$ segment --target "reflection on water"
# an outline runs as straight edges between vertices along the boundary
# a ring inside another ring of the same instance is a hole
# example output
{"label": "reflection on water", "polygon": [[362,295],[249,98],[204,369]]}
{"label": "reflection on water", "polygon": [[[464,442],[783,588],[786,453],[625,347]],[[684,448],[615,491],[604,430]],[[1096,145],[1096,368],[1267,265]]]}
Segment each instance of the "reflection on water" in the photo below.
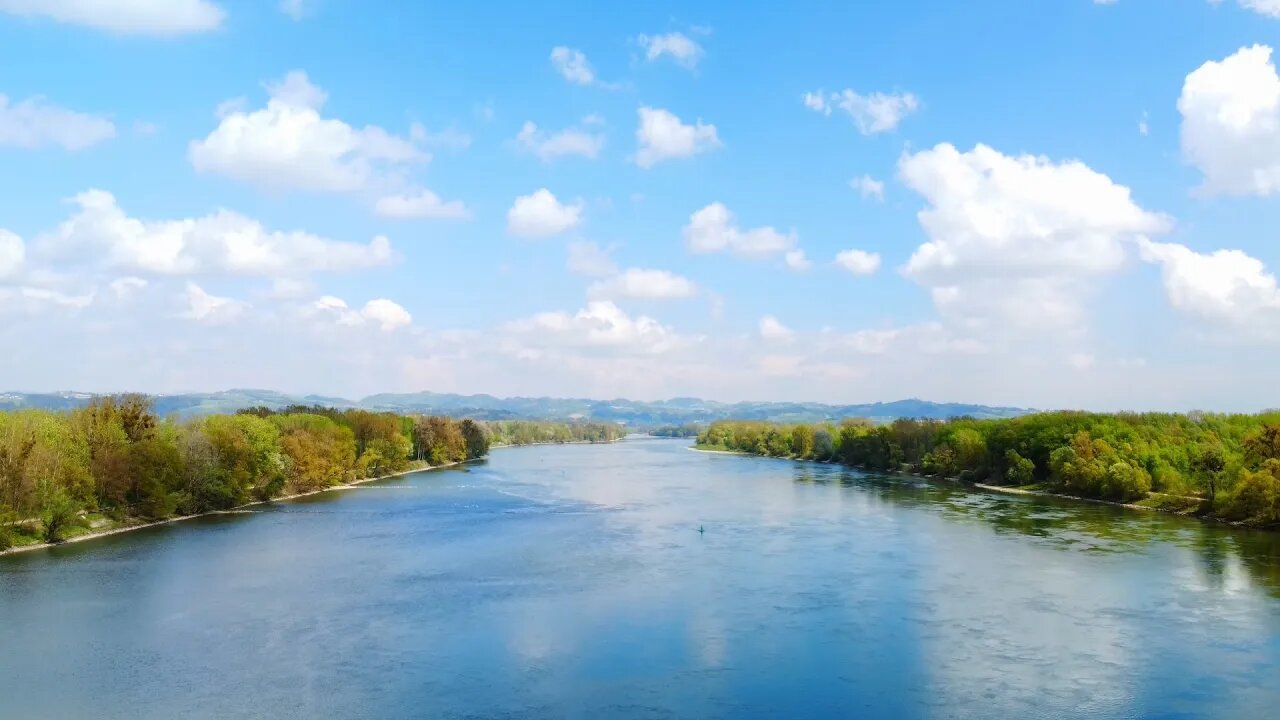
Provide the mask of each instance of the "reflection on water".
{"label": "reflection on water", "polygon": [[1059,500],[986,493],[913,477],[867,474],[834,466],[688,452],[683,442],[653,440],[607,445],[500,450],[487,462],[274,505],[252,515],[211,518],[0,560],[0,717],[830,717],[1262,717],[1280,700],[1280,533],[1249,532],[1172,516]]}

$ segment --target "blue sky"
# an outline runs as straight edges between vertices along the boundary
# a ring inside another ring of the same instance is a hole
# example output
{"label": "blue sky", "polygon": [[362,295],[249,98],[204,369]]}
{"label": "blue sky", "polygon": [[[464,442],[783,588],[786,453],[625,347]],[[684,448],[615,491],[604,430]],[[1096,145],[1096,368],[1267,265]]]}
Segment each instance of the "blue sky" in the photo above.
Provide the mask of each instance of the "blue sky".
{"label": "blue sky", "polygon": [[244,386],[345,395],[424,389],[495,394],[869,401],[911,396],[1043,407],[1259,409],[1279,404],[1265,393],[1280,332],[1275,233],[1280,172],[1280,84],[1267,51],[1280,41],[1280,4],[1271,0],[1088,0],[844,3],[630,3],[600,13],[598,3],[500,4],[209,0],[0,0],[0,342],[0,377],[10,389],[189,391]]}

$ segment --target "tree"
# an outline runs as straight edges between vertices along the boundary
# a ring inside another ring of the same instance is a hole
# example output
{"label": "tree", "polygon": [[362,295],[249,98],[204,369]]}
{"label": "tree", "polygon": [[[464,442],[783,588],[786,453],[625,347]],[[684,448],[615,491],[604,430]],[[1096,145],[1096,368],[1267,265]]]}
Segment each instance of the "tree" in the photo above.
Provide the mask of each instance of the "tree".
{"label": "tree", "polygon": [[46,543],[57,543],[62,541],[65,529],[79,523],[78,511],[80,505],[62,488],[52,487],[47,490],[41,509],[40,517],[43,527],[43,538]]}
{"label": "tree", "polygon": [[1226,467],[1226,461],[1224,451],[1220,441],[1214,436],[1212,440],[1200,443],[1193,449],[1189,463],[1192,478],[1198,488],[1205,493],[1210,505],[1214,504]]}
{"label": "tree", "polygon": [[479,423],[469,418],[464,420],[459,424],[466,448],[466,458],[471,459],[476,459],[484,457],[488,454],[490,442],[488,431]]}
{"label": "tree", "polygon": [[1016,450],[1010,449],[1006,452],[1005,461],[1007,466],[1005,477],[1008,484],[1016,486],[1027,485],[1033,483],[1035,466],[1033,461],[1020,455]]}

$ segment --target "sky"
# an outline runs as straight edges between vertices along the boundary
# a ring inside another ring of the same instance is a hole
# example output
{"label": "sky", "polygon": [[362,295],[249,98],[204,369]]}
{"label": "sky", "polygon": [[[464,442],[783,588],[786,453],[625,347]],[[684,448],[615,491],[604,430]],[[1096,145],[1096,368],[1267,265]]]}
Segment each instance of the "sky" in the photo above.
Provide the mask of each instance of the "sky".
{"label": "sky", "polygon": [[1280,45],[1280,0],[902,0],[892,3],[653,2],[639,3],[462,3],[326,0],[0,0],[0,390],[188,393],[242,387],[346,396],[425,390],[496,395],[865,402],[909,397],[1043,408],[1247,411],[1279,406],[1274,359],[1279,349],[1280,85],[1272,49]]}

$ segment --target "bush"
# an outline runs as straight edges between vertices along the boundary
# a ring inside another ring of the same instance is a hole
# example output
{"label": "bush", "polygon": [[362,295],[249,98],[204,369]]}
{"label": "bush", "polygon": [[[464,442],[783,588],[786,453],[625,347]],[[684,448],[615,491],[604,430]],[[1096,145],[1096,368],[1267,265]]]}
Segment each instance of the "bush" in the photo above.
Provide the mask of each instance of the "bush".
{"label": "bush", "polygon": [[1271,473],[1266,471],[1244,473],[1231,498],[1227,505],[1229,517],[1239,520],[1246,520],[1256,524],[1269,525],[1280,523],[1280,479]]}

